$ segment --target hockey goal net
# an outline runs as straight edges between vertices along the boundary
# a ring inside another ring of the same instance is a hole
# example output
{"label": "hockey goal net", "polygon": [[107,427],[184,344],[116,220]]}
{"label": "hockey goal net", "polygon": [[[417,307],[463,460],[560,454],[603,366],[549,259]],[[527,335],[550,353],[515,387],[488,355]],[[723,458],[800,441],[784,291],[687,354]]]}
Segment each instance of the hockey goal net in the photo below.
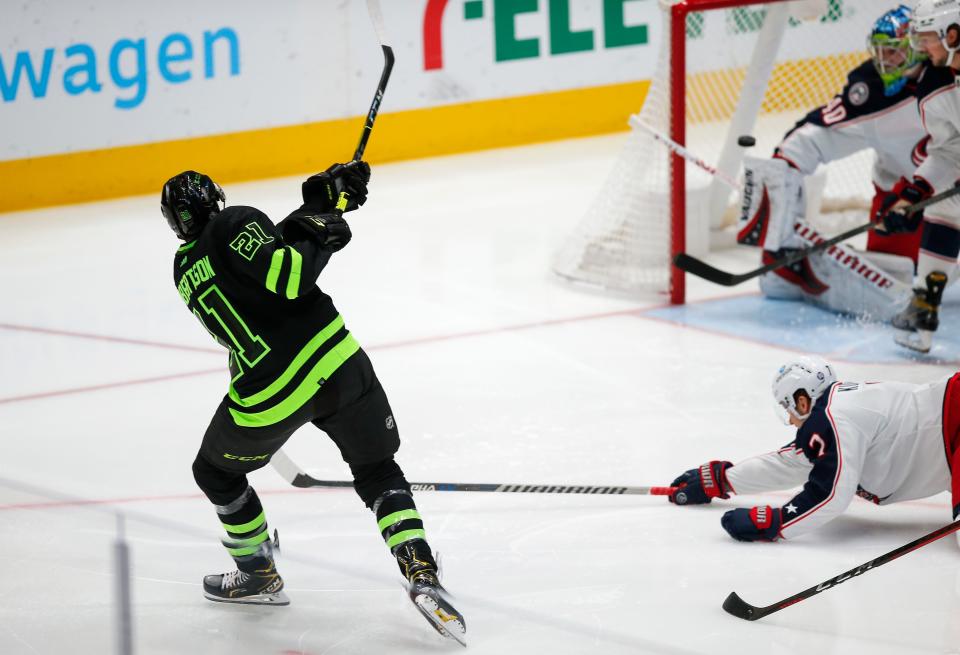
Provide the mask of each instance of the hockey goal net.
{"label": "hockey goal net", "polygon": [[[867,59],[866,38],[876,18],[889,7],[872,0],[669,0],[661,2],[662,27],[656,69],[638,119],[679,144],[724,174],[716,177],[672,154],[664,143],[634,126],[597,199],[554,256],[553,271],[564,279],[610,290],[631,293],[669,293],[673,303],[683,303],[685,294],[683,273],[670,264],[677,252],[704,255],[714,240],[731,242],[738,194],[718,178],[739,178],[744,149],[736,144],[740,135],[753,135],[758,142],[749,154],[768,157],[787,131],[810,110],[824,104],[842,89],[848,72]],[[808,216],[820,228],[839,221],[825,215],[842,209],[847,216],[865,213],[874,191],[871,183],[872,151],[864,151],[825,166],[807,181]]]}

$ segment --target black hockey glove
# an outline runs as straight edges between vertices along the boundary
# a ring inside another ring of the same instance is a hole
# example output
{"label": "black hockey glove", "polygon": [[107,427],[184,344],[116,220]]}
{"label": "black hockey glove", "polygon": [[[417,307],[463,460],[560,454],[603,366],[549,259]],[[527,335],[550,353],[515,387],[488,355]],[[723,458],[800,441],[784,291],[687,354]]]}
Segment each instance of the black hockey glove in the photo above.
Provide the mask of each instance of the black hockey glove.
{"label": "black hockey glove", "polygon": [[880,206],[874,217],[875,222],[881,223],[880,230],[889,234],[901,233],[911,233],[917,230],[923,220],[923,212],[919,211],[911,214],[906,213],[905,206],[893,209],[898,202],[903,201],[912,205],[933,195],[933,190],[923,178],[915,177],[912,182],[903,177],[897,182],[892,191],[885,195]]}
{"label": "black hockey glove", "polygon": [[326,252],[337,252],[347,245],[352,237],[351,231],[346,221],[340,216],[332,214],[315,214],[298,211],[282,221],[279,225],[280,230],[284,240],[290,243],[300,240],[309,240],[317,244],[319,249]]}
{"label": "black hockey glove", "polygon": [[335,208],[341,192],[346,192],[348,196],[348,203],[345,212],[352,211],[365,203],[367,196],[367,187],[370,177],[370,166],[364,161],[352,161],[346,164],[334,164],[322,173],[311,176],[302,185],[302,193],[304,204],[317,211],[323,213],[331,212]]}

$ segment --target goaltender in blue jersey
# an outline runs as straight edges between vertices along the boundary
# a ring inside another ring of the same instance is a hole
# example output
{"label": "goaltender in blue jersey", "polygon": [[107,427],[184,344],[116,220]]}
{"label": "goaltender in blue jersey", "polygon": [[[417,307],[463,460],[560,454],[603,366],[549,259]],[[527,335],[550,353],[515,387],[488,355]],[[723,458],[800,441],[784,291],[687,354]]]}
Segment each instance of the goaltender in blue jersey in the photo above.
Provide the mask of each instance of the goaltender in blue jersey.
{"label": "goaltender in blue jersey", "polygon": [[[868,149],[877,155],[871,173],[874,191],[870,215],[876,214],[882,203],[902,179],[909,179],[925,157],[927,140],[917,103],[918,82],[929,66],[909,42],[910,9],[903,5],[886,12],[877,20],[867,39],[871,58],[850,71],[844,88],[826,104],[809,112],[786,134],[770,159],[745,157],[746,176],[738,236],[740,243],[760,246],[765,265],[795,250],[807,248],[825,240],[807,220],[805,180],[822,165]],[[824,308],[883,321],[889,320],[907,303],[920,241],[919,234],[885,234],[874,231],[869,234],[865,252],[842,243],[761,277],[760,286],[766,296],[778,299],[803,300]]]}

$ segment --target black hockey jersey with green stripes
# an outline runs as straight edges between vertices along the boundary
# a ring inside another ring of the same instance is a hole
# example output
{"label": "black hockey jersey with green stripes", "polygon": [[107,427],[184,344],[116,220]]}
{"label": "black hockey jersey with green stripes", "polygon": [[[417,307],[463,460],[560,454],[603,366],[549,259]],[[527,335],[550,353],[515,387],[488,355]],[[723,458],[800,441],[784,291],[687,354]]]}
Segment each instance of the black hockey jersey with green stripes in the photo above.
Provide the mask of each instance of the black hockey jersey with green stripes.
{"label": "black hockey jersey with green stripes", "polygon": [[285,244],[277,228],[264,213],[252,207],[232,206],[215,215],[196,240],[184,244],[176,252],[173,278],[182,299],[211,335],[230,351],[229,364],[232,379],[228,394],[230,414],[239,426],[258,427],[274,424],[296,412],[340,365],[360,348],[346,329],[330,297],[317,288],[315,281],[331,256],[308,241]]}

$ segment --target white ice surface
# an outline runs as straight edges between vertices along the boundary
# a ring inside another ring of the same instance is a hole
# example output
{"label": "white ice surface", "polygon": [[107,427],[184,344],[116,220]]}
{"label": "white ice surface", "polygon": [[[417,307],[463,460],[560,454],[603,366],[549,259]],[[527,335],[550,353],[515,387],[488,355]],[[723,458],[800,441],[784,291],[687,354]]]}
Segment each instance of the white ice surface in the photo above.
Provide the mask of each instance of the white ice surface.
{"label": "white ice surface", "polygon": [[[0,654],[113,653],[114,623],[112,558],[117,512],[124,513],[132,558],[137,653],[267,654],[456,653],[460,647],[437,636],[409,604],[370,513],[351,491],[293,490],[269,467],[251,476],[284,547],[279,563],[292,604],[285,608],[223,606],[202,599],[201,576],[230,569],[216,516],[193,482],[190,466],[204,429],[227,384],[226,357],[185,310],[170,277],[175,245],[154,196],[4,215],[0,270],[5,282],[0,323],[0,541],[3,545]],[[770,410],[771,372],[794,352],[645,318],[636,311],[663,302],[663,298],[627,299],[592,295],[561,285],[548,274],[549,254],[590,203],[623,138],[614,136],[376,167],[368,205],[350,217],[355,239],[332,263],[321,281],[372,360],[390,398],[404,442],[397,458],[410,480],[429,481],[667,485],[679,472],[712,458],[737,460],[778,446],[792,438]],[[950,521],[948,497],[882,508],[857,500],[845,515],[815,534],[788,543],[744,544],[731,541],[718,524],[724,510],[788,497],[739,498],[699,508],[676,508],[659,497],[422,493],[416,496],[432,544],[442,555],[446,583],[466,618],[470,653],[509,653],[960,653],[960,552],[951,537],[754,624],[723,613],[722,599],[734,589],[752,604],[767,605],[884,553]],[[349,471],[325,435],[307,427],[290,441],[288,454],[319,478],[346,479]],[[299,178],[227,186],[230,202],[259,206],[277,220],[297,204]],[[949,372],[937,366],[840,363],[842,377],[923,381]],[[729,291],[690,280],[691,298],[699,299],[754,290],[749,284]],[[711,260],[737,271],[757,264],[733,252]]]}

